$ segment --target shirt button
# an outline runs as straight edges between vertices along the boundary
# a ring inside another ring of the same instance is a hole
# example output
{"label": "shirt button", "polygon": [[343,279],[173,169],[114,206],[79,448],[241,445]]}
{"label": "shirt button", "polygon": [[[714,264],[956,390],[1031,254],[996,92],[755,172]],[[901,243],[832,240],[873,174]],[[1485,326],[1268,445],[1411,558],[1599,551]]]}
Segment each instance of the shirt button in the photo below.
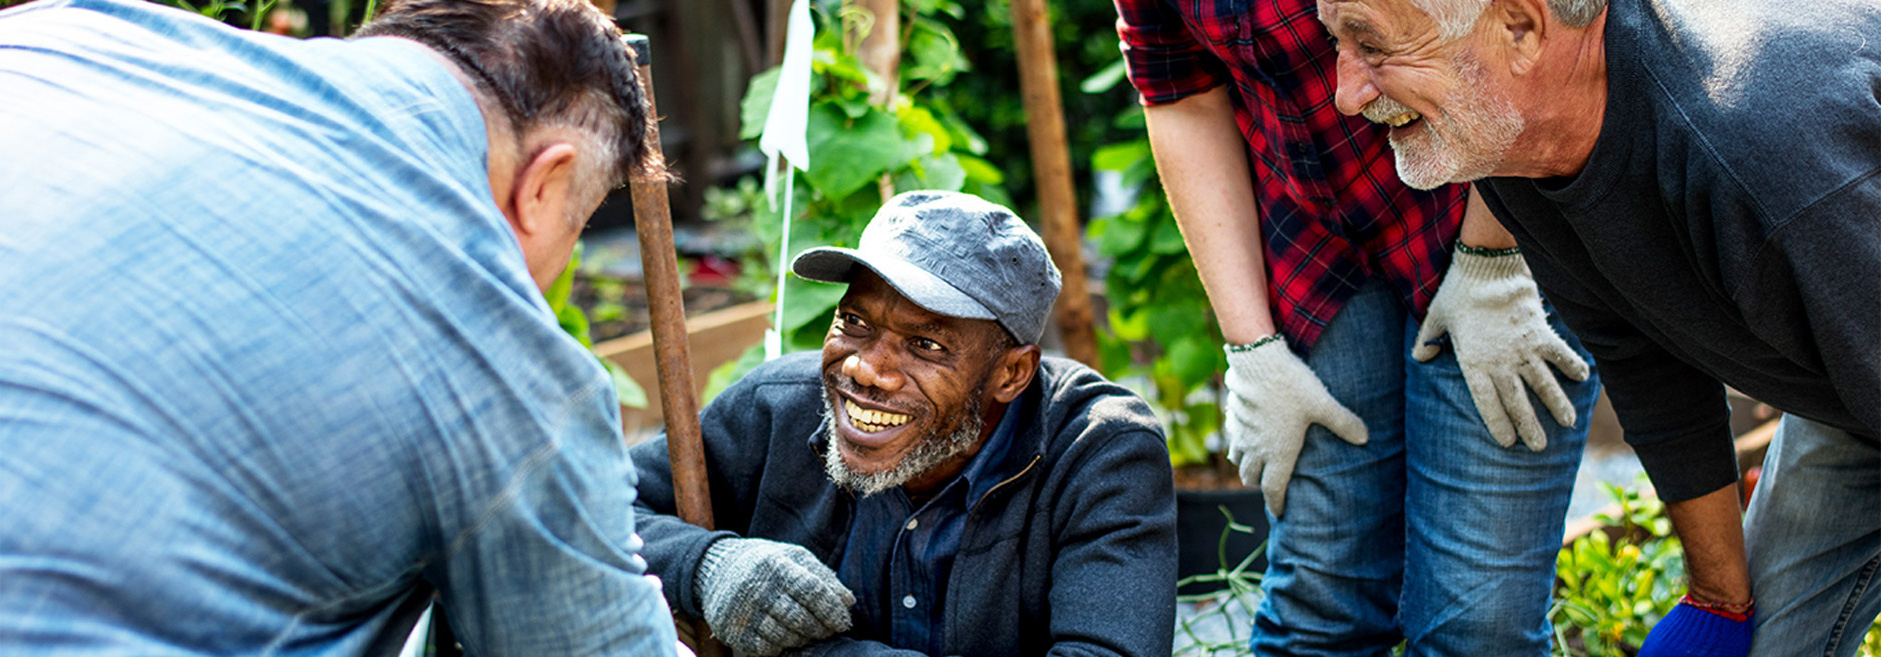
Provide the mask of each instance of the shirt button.
{"label": "shirt button", "polygon": [[918,524],[918,519],[910,519],[905,526],[907,530],[913,530],[917,528]]}
{"label": "shirt button", "polygon": [[902,598],[902,605],[906,608],[912,609],[917,605],[916,600],[911,594]]}

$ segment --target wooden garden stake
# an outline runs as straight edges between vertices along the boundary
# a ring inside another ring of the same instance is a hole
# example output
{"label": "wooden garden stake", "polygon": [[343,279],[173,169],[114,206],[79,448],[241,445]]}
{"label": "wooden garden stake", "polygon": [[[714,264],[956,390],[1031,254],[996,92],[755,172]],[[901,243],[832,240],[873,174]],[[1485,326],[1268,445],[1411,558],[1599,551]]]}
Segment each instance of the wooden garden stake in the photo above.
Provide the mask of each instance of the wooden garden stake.
{"label": "wooden garden stake", "polygon": [[898,91],[899,63],[901,57],[899,0],[856,0],[857,5],[867,10],[873,19],[872,27],[859,43],[857,55],[864,67],[878,74],[884,83],[881,88],[870,90],[870,103],[885,109],[891,108]]}
{"label": "wooden garden stake", "polygon": [[[869,101],[872,105],[892,113],[899,86],[899,62],[901,57],[899,0],[853,0],[855,5],[865,9],[872,19],[870,27],[857,46],[857,56],[865,68],[875,73],[883,83],[881,87],[870,89]],[[884,204],[896,194],[891,173],[884,172],[877,180],[878,190]]]}
{"label": "wooden garden stake", "polygon": [[[665,177],[636,172],[629,183],[646,287],[660,393],[678,515],[683,521],[711,530],[714,525],[691,363]],[[653,115],[657,117],[650,62],[650,45],[646,36],[635,34],[626,37],[636,56],[637,73]],[[697,640],[695,647],[701,657],[714,657],[728,654],[723,645],[707,638],[710,634],[703,620],[695,623],[691,633]],[[645,136],[654,161],[662,161],[657,120]]]}
{"label": "wooden garden stake", "polygon": [[1045,0],[1012,0],[1011,6],[1018,56],[1021,87],[1031,155],[1039,197],[1043,239],[1062,276],[1062,289],[1056,304],[1055,314],[1067,356],[1094,368],[1099,366],[1091,307],[1081,249],[1081,233],[1058,83],[1059,79]]}

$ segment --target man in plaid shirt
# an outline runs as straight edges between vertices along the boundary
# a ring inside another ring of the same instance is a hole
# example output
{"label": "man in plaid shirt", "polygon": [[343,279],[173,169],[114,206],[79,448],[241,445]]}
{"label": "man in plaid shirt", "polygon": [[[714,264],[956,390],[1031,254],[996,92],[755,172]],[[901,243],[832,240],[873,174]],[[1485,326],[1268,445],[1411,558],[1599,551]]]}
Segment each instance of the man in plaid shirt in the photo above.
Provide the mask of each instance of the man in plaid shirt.
{"label": "man in plaid shirt", "polygon": [[[1418,192],[1399,181],[1384,127],[1336,111],[1335,51],[1309,0],[1116,0],[1126,61],[1146,108],[1151,142],[1165,188],[1228,341],[1227,453],[1248,485],[1260,485],[1273,520],[1265,598],[1255,616],[1251,647],[1257,655],[1379,655],[1406,639],[1412,655],[1546,655],[1554,558],[1587,429],[1584,421],[1599,391],[1584,350],[1546,309],[1513,240],[1463,185]],[[1382,106],[1367,110],[1386,123],[1412,117]]]}

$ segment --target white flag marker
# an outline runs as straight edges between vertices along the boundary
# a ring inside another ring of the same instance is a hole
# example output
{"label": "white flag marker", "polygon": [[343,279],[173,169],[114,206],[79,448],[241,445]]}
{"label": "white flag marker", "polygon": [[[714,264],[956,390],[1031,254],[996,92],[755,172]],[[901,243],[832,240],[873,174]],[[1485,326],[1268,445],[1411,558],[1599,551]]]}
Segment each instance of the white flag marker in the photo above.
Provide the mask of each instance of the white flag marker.
{"label": "white flag marker", "polygon": [[814,30],[808,0],[794,0],[788,18],[785,54],[759,143],[760,148],[767,156],[764,188],[773,210],[777,207],[776,179],[780,156],[792,170],[786,170],[783,194],[782,226],[779,250],[775,312],[772,326],[765,334],[765,360],[771,360],[781,356],[786,279],[789,267],[790,228],[793,211],[795,170],[807,170],[809,159],[807,144],[807,126]]}

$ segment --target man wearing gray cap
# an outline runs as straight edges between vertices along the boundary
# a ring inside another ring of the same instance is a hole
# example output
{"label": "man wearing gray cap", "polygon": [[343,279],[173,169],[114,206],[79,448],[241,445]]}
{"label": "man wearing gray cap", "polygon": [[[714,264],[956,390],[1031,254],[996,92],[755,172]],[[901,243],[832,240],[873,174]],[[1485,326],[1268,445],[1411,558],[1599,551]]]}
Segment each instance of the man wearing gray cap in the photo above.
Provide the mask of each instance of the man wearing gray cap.
{"label": "man wearing gray cap", "polygon": [[864,230],[858,248],[819,247],[800,254],[791,267],[802,278],[848,285],[820,354],[794,354],[763,365],[732,386],[701,413],[717,531],[708,531],[677,520],[664,437],[631,449],[640,476],[635,518],[648,542],[643,553],[675,610],[705,619],[715,636],[748,655],[1040,655],[1057,648],[1091,655],[1167,655],[1172,644],[1175,574],[1174,497],[1161,428],[1142,399],[1074,361],[1042,356],[1038,345],[1060,278],[1039,238],[1012,212],[972,196],[947,192],[909,192],[891,199]]}

